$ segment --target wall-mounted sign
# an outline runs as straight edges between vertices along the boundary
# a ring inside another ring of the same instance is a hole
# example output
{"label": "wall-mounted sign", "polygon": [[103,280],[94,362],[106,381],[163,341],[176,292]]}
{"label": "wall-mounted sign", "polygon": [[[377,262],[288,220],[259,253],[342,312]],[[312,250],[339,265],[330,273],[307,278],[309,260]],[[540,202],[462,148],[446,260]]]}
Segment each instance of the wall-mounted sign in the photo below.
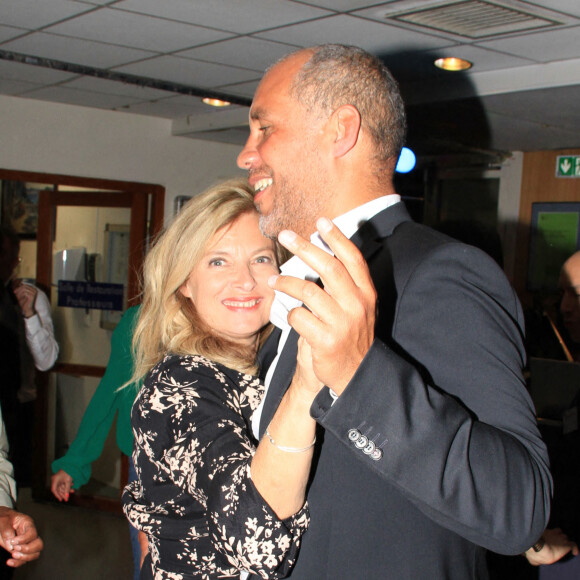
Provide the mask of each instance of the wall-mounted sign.
{"label": "wall-mounted sign", "polygon": [[557,156],[556,169],[556,177],[580,178],[580,155],[571,155],[567,156]]}
{"label": "wall-mounted sign", "polygon": [[123,306],[124,286],[120,284],[59,280],[58,285],[58,306],[65,307],[89,309],[123,311]]}

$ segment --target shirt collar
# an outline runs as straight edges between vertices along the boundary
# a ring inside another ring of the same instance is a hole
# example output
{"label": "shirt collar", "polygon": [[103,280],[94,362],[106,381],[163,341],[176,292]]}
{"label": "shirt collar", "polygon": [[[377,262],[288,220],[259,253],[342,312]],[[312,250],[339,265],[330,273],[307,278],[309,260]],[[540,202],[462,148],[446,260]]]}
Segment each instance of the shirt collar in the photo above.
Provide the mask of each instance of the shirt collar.
{"label": "shirt collar", "polygon": [[[372,200],[345,213],[335,218],[333,222],[347,238],[351,238],[363,224],[388,207],[400,201],[401,197],[397,194],[389,194]],[[271,310],[270,319],[272,323],[283,330],[288,329],[287,314],[294,308],[299,307],[302,303],[298,300],[276,290],[275,297]],[[280,269],[282,275],[291,276],[306,280],[315,281],[319,278],[318,274],[298,257],[294,256],[283,264]],[[331,250],[323,241],[317,231],[311,235],[310,240],[312,244],[331,254]]]}

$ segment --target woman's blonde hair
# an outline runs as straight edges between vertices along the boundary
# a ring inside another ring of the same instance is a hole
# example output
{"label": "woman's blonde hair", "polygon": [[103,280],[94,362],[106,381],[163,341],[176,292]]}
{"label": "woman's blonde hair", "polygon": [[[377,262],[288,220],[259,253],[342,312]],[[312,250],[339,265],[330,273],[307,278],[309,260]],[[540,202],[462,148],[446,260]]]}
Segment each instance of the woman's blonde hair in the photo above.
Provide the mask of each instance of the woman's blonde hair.
{"label": "woman's blonde hair", "polygon": [[[253,201],[254,193],[245,179],[238,178],[219,183],[189,201],[170,225],[157,239],[145,260],[143,274],[143,299],[139,318],[133,337],[133,349],[135,364],[135,372],[131,382],[141,379],[167,353],[182,355],[199,354],[242,372],[252,373],[256,371],[254,349],[237,344],[215,334],[201,319],[192,301],[181,294],[180,289],[205,252],[208,242],[217,231],[233,222],[243,214],[256,211]],[[271,330],[269,325],[262,330],[261,335]],[[277,246],[277,258],[281,257]]]}

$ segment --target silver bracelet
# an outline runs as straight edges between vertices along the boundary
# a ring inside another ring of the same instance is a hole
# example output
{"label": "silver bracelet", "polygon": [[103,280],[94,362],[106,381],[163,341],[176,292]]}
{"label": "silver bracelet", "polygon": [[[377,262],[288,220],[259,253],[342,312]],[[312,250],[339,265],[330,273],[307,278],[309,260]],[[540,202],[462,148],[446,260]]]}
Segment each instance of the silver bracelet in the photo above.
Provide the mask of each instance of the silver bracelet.
{"label": "silver bracelet", "polygon": [[313,442],[309,445],[305,447],[300,448],[283,446],[277,444],[270,434],[267,427],[265,434],[269,440],[271,444],[280,450],[285,452],[292,453],[301,453],[307,451],[313,447],[316,441],[316,435],[314,438]]}

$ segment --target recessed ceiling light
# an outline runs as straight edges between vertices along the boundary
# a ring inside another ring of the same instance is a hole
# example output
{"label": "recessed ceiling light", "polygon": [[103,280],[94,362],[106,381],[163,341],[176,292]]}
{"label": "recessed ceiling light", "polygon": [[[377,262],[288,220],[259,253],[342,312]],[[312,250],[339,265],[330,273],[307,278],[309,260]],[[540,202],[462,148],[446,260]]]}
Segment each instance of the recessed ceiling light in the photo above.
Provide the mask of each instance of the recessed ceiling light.
{"label": "recessed ceiling light", "polygon": [[466,60],[454,57],[447,57],[445,58],[440,58],[434,61],[435,66],[441,69],[449,71],[459,71],[466,70],[470,69],[473,65],[472,63]]}
{"label": "recessed ceiling light", "polygon": [[208,105],[215,107],[225,107],[230,105],[231,103],[227,101],[219,100],[221,99],[209,98],[204,98],[203,97],[202,102]]}

